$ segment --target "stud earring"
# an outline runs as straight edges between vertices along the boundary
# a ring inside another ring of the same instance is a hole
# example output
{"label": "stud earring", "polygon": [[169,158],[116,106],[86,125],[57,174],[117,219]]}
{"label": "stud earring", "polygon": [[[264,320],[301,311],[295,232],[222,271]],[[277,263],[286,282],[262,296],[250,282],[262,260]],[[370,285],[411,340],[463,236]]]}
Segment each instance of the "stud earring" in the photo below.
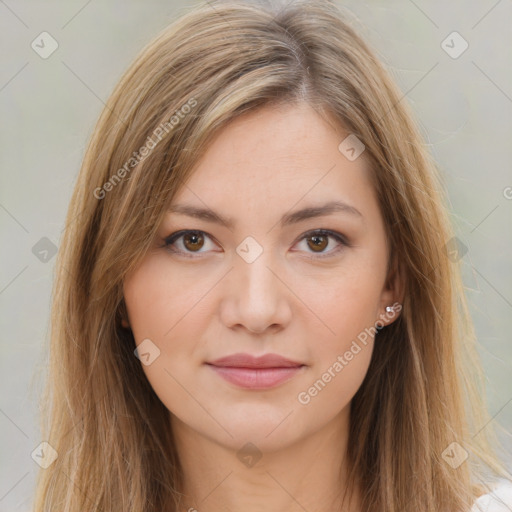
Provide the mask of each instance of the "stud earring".
{"label": "stud earring", "polygon": [[386,312],[388,312],[389,313],[394,311],[394,307],[392,306],[387,306],[386,308]]}

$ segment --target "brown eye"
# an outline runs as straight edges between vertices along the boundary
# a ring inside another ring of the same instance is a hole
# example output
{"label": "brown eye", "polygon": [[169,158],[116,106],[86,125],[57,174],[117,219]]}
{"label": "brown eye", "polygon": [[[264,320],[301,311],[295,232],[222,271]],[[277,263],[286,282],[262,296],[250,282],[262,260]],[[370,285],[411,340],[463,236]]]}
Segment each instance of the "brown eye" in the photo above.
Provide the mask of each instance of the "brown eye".
{"label": "brown eye", "polygon": [[[328,237],[324,235],[314,235],[307,238],[308,244],[309,247],[313,249],[314,252],[321,252],[327,247],[328,243]],[[308,242],[311,241],[311,244]]]}
{"label": "brown eye", "polygon": [[204,244],[204,237],[199,233],[194,232],[183,235],[183,243],[187,250],[193,251],[197,251],[197,250],[202,248]]}
{"label": "brown eye", "polygon": [[310,255],[310,257],[317,259],[321,258],[334,257],[341,253],[343,249],[351,247],[351,244],[347,238],[343,234],[333,231],[325,229],[320,229],[304,233],[300,239],[300,243],[304,244],[302,250]]}
{"label": "brown eye", "polygon": [[210,236],[203,232],[198,230],[181,230],[170,235],[164,239],[164,247],[171,253],[189,257],[198,257],[209,251],[207,250],[215,245],[211,240]]}

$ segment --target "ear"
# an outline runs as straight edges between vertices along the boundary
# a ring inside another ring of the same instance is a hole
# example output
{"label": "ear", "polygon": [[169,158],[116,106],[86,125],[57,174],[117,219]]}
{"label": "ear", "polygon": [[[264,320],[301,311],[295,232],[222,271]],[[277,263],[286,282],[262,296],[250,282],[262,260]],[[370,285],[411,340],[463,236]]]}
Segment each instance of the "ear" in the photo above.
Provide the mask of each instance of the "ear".
{"label": "ear", "polygon": [[118,325],[120,323],[123,328],[127,329],[131,328],[130,327],[126,306],[123,298],[120,303],[117,312]]}
{"label": "ear", "polygon": [[397,256],[393,256],[388,269],[388,273],[381,295],[379,307],[379,316],[376,322],[381,326],[387,326],[394,322],[398,317],[402,308],[405,292],[405,278],[403,268],[399,265]]}

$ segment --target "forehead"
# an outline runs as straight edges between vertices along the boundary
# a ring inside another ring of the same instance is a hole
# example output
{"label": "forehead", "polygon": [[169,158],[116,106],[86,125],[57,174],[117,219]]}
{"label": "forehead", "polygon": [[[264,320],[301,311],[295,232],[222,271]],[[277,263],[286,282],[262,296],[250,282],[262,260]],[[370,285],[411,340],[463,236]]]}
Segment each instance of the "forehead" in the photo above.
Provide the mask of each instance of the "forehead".
{"label": "forehead", "polygon": [[[236,118],[218,132],[209,148],[209,157],[251,160],[256,164],[260,161],[281,156],[288,159],[292,156],[294,160],[303,160],[309,156],[314,158],[316,153],[323,153],[328,145],[333,144],[337,147],[336,143],[343,132],[339,127],[326,121],[309,105],[303,104],[275,107],[267,106],[240,116]],[[309,148],[309,154],[304,151]],[[310,154],[313,148],[315,154]]]}
{"label": "forehead", "polygon": [[247,211],[291,208],[300,201],[310,204],[339,200],[351,204],[356,202],[362,204],[375,199],[364,154],[354,160],[349,160],[339,149],[340,144],[349,134],[330,119],[326,119],[307,104],[274,107],[267,106],[239,116],[219,131],[195,166],[186,186],[177,193],[171,204],[186,202],[198,206],[206,206],[228,212],[231,207],[241,207]]}

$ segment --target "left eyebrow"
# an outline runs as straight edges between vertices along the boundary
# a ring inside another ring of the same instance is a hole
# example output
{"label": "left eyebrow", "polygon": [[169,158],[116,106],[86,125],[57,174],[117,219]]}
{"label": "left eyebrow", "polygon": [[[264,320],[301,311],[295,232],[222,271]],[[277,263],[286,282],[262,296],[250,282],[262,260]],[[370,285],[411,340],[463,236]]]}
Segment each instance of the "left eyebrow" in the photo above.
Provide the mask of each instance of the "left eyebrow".
{"label": "left eyebrow", "polygon": [[[320,206],[311,206],[289,213],[283,215],[280,221],[282,227],[297,223],[308,219],[340,212],[344,213],[357,217],[363,218],[363,216],[357,208],[340,201],[332,201]],[[169,207],[168,212],[180,214],[223,225],[231,230],[236,222],[231,218],[226,218],[211,209],[182,204],[177,204]]]}
{"label": "left eyebrow", "polygon": [[332,201],[321,206],[312,206],[287,214],[283,215],[280,222],[281,226],[285,226],[296,223],[311,218],[327,215],[338,212],[345,213],[358,217],[363,218],[363,216],[357,208],[340,201]]}

